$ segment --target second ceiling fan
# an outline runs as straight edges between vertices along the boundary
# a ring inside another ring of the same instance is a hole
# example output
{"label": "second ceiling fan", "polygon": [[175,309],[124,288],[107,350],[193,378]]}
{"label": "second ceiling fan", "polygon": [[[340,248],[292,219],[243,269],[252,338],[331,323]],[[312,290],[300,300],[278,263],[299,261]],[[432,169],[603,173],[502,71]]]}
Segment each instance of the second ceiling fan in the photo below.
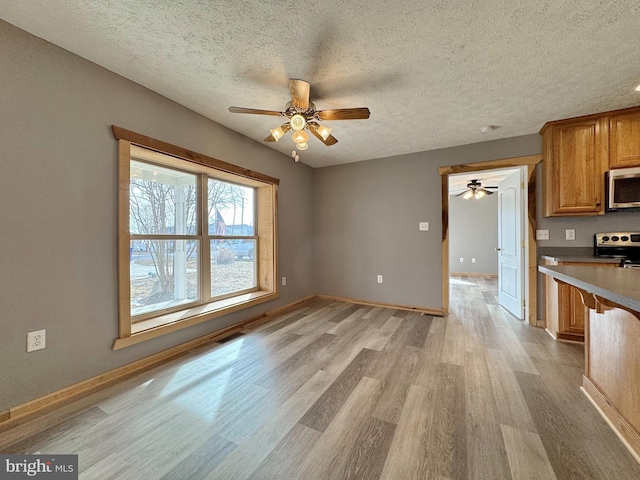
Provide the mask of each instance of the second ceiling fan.
{"label": "second ceiling fan", "polygon": [[289,79],[289,86],[291,94],[291,101],[287,103],[284,111],[267,110],[239,107],[229,107],[230,113],[239,113],[278,116],[287,118],[286,122],[280,126],[271,130],[271,134],[264,139],[265,142],[276,142],[286,133],[293,130],[292,137],[297,149],[302,151],[308,148],[307,142],[309,137],[306,131],[310,132],[324,144],[328,146],[335,145],[339,141],[331,133],[331,128],[321,125],[319,121],[347,120],[368,119],[370,115],[369,109],[365,107],[359,108],[353,108],[322,110],[316,110],[315,106],[310,100],[310,84],[304,80],[296,79]]}
{"label": "second ceiling fan", "polygon": [[472,179],[467,185],[467,189],[455,196],[463,196],[464,199],[470,199],[472,198],[477,199],[481,198],[486,195],[491,195],[496,192],[491,191],[488,189],[497,189],[497,186],[491,186],[483,187],[480,181],[476,179]]}

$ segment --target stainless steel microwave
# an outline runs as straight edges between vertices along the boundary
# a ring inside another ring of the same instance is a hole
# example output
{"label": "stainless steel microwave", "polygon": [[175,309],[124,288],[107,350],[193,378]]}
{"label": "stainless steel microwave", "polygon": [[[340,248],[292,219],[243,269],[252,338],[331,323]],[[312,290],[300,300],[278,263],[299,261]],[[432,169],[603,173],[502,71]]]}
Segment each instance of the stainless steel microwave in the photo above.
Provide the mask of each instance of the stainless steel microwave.
{"label": "stainless steel microwave", "polygon": [[640,208],[640,167],[634,168],[626,168],[610,170],[607,176],[607,210],[615,210],[631,208]]}

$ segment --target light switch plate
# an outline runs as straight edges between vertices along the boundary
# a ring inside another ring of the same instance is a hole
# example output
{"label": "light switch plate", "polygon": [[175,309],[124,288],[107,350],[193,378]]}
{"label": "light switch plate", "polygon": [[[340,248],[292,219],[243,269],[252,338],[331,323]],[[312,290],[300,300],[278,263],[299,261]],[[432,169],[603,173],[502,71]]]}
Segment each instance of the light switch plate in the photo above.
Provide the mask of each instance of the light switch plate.
{"label": "light switch plate", "polygon": [[419,222],[419,231],[428,231],[429,229],[429,222]]}
{"label": "light switch plate", "polygon": [[549,240],[549,230],[536,230],[536,240]]}

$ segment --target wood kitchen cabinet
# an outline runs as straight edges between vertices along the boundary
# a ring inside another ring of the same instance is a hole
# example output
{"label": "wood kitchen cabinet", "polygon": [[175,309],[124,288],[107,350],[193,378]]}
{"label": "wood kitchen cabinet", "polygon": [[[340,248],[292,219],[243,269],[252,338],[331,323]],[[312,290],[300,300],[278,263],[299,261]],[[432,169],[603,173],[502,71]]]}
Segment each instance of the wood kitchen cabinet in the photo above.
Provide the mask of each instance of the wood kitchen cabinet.
{"label": "wood kitchen cabinet", "polygon": [[543,143],[543,167],[544,173],[543,216],[566,216],[599,215],[604,213],[604,174],[607,169],[609,126],[605,118],[589,118],[547,123],[541,131]]}
{"label": "wood kitchen cabinet", "polygon": [[540,132],[542,136],[543,156],[543,216],[580,216],[604,214],[604,173],[610,169],[640,166],[640,106],[627,109],[546,123]]}
{"label": "wood kitchen cabinet", "polygon": [[610,115],[609,120],[610,141],[609,164],[610,169],[640,166],[640,109],[634,109],[631,111]]}
{"label": "wood kitchen cabinet", "polygon": [[[584,306],[581,296],[577,289],[567,284],[560,284],[549,276],[545,276],[545,305],[546,330],[556,339],[561,340],[584,342],[585,325],[589,318],[589,309]],[[586,262],[560,262],[552,260],[544,260],[543,265],[580,265],[605,267],[619,267],[616,263],[597,264]]]}

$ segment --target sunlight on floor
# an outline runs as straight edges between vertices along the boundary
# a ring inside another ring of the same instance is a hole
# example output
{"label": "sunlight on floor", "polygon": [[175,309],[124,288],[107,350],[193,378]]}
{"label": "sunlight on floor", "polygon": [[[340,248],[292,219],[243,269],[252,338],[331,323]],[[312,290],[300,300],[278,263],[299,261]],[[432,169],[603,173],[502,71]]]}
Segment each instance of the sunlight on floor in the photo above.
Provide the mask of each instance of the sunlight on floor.
{"label": "sunlight on floor", "polygon": [[[233,365],[240,355],[244,344],[244,339],[239,339],[223,346],[217,353],[223,353],[223,364],[217,365],[207,365],[208,371],[200,365],[195,369],[189,364],[179,369],[169,382],[165,386],[160,393],[159,397],[173,396],[176,402],[197,415],[202,419],[207,418],[211,421],[219,412],[225,396],[229,393],[228,386],[234,375]],[[207,377],[216,377],[203,380],[202,374]]]}
{"label": "sunlight on floor", "polygon": [[471,282],[465,281],[459,279],[453,278],[449,278],[449,283],[452,284],[466,285],[471,286],[475,286],[476,284]]}

